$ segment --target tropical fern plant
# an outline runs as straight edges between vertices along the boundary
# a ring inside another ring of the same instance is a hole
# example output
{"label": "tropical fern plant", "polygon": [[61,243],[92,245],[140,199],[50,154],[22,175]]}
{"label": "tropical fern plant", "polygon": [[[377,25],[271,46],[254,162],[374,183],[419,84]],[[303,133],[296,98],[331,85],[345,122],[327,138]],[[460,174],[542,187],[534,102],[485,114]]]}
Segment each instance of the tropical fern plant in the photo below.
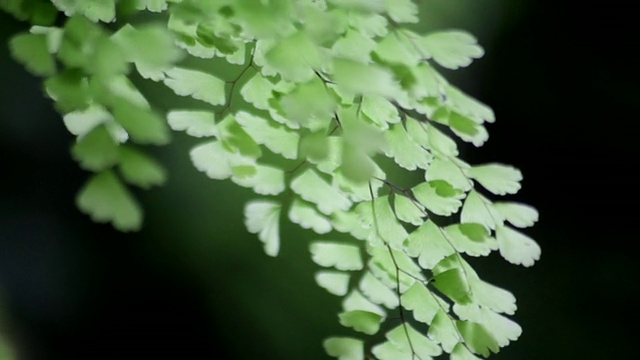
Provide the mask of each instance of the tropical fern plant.
{"label": "tropical fern plant", "polygon": [[[13,56],[31,72],[44,78],[44,89],[62,115],[65,127],[77,138],[70,153],[82,168],[93,173],[77,195],[77,206],[97,222],[108,222],[123,232],[140,229],[144,213],[127,186],[146,188],[164,183],[165,169],[144,151],[144,146],[168,144],[173,129],[203,140],[189,154],[195,167],[214,180],[228,179],[257,193],[244,209],[246,228],[263,242],[266,254],[276,257],[281,243],[280,222],[290,221],[316,233],[309,245],[311,259],[321,267],[314,277],[319,286],[343,299],[338,321],[354,333],[325,339],[325,352],[341,360],[376,359],[431,359],[447,353],[454,360],[468,360],[489,356],[518,338],[522,329],[509,317],[517,309],[513,294],[482,280],[466,259],[498,252],[512,264],[530,266],[540,257],[540,247],[519,229],[534,225],[539,215],[530,205],[498,199],[521,189],[522,172],[501,163],[470,164],[459,158],[460,141],[479,147],[489,138],[485,123],[495,121],[492,110],[448,82],[437,69],[457,69],[484,55],[474,36],[458,30],[419,34],[405,26],[419,21],[416,4],[409,0],[0,0],[2,9],[31,24],[30,31],[14,36],[9,43]],[[166,86],[178,96],[195,99],[187,106],[160,113],[158,104],[151,104],[134,84],[141,78]],[[208,62],[228,63],[236,68],[233,75],[211,71]]]}

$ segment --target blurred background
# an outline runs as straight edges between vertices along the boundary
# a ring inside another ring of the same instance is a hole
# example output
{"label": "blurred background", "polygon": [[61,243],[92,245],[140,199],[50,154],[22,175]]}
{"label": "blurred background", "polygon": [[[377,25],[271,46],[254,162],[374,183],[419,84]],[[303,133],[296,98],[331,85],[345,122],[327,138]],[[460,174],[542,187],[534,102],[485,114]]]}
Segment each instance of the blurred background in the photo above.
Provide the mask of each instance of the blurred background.
{"label": "blurred background", "polygon": [[[169,169],[170,179],[164,187],[137,193],[146,211],[144,230],[134,234],[119,233],[107,225],[96,225],[76,209],[73,198],[87,176],[68,155],[73,139],[41,91],[41,83],[8,57],[7,38],[26,27],[0,12],[0,315],[0,360],[95,359],[109,358],[140,359],[327,359],[320,344],[326,335],[347,333],[336,323],[339,300],[315,285],[307,241],[311,234],[288,225],[283,228],[281,256],[268,258],[256,237],[245,232],[242,215],[243,204],[252,194],[228,182],[211,181],[192,167],[187,152],[197,141],[176,133],[172,145],[152,150]],[[472,163],[495,161],[514,164],[524,172],[523,190],[514,198],[538,207],[541,221],[528,233],[542,245],[542,259],[531,269],[509,265],[496,254],[475,263],[482,278],[510,290],[517,296],[519,309],[514,318],[525,329],[521,338],[490,359],[636,359],[638,262],[631,247],[637,240],[637,145],[635,125],[640,109],[640,77],[634,50],[639,44],[637,17],[629,1],[600,1],[560,2],[537,0],[421,0],[423,30],[461,28],[477,36],[487,55],[468,68],[446,75],[464,90],[493,107],[499,120],[488,128],[491,140],[481,149],[468,148],[463,158]]]}

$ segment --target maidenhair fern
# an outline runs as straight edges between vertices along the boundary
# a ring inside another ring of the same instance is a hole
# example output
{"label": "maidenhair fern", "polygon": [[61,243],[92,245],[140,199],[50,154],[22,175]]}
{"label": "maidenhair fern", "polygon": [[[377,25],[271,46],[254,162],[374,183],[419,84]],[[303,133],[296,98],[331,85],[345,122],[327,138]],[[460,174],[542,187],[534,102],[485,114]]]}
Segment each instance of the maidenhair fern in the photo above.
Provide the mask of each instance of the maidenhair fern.
{"label": "maidenhair fern", "polygon": [[[520,190],[521,172],[512,166],[496,163],[471,165],[459,158],[458,140],[480,146],[489,138],[484,124],[495,120],[491,109],[450,84],[437,70],[464,67],[484,54],[474,37],[460,30],[418,34],[402,25],[419,21],[416,4],[409,0],[121,0],[0,0],[0,7],[32,25],[29,32],[14,36],[9,44],[15,59],[44,80],[44,89],[62,115],[64,124],[77,139],[70,152],[81,167],[93,173],[77,196],[78,207],[98,222],[109,222],[122,231],[139,230],[144,213],[127,186],[149,187],[161,184],[167,175],[161,165],[144,152],[144,146],[168,144],[173,129],[203,140],[189,153],[195,167],[213,179],[228,179],[257,193],[244,210],[246,228],[261,240],[268,255],[278,255],[281,240],[280,223],[288,220],[318,234],[309,243],[310,256],[320,267],[314,279],[331,294],[342,297],[343,310],[336,319],[354,332],[324,340],[326,353],[342,360],[375,359],[429,359],[448,353],[451,359],[466,360],[489,356],[518,338],[522,329],[509,317],[517,309],[512,293],[483,281],[466,259],[498,252],[512,264],[531,266],[540,256],[540,247],[519,229],[534,225],[539,214],[530,206],[497,198]],[[134,73],[202,104],[197,108],[175,108],[163,114],[141,94],[130,78]],[[238,76],[230,80],[182,61],[188,57],[223,60],[238,67]],[[419,174],[419,181],[401,185],[396,179],[399,173]],[[149,17],[133,17],[138,10],[159,13]]]}

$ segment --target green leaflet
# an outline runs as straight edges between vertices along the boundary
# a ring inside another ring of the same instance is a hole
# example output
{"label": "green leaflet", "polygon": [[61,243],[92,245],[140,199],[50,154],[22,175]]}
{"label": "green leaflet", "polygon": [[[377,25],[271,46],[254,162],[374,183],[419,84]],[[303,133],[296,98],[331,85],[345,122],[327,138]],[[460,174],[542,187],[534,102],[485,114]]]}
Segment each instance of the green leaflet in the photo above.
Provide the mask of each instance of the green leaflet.
{"label": "green leaflet", "polygon": [[407,239],[407,251],[410,256],[418,258],[420,266],[426,269],[432,269],[439,261],[455,252],[456,250],[452,243],[447,238],[443,230],[436,225],[431,220],[427,220],[417,229],[411,233]]}
{"label": "green leaflet", "polygon": [[121,231],[131,231],[139,229],[142,224],[142,210],[136,201],[114,173],[110,170],[105,170],[90,178],[78,194],[76,198],[76,203],[80,210],[90,215],[93,220],[97,222],[111,222],[115,228]]}
{"label": "green leaflet", "polygon": [[324,180],[314,171],[310,169],[297,176],[291,183],[291,189],[305,200],[313,203],[317,205],[319,210],[324,214],[329,215],[338,210],[346,210],[351,206],[351,201],[337,189]]}
{"label": "green leaflet", "polygon": [[396,293],[386,286],[370,272],[366,272],[362,277],[359,284],[359,288],[366,297],[376,304],[382,305],[389,309],[394,309],[400,304]]}
{"label": "green leaflet", "polygon": [[214,113],[207,111],[183,110],[173,110],[168,113],[167,116],[168,123],[171,128],[176,131],[185,131],[189,136],[198,137],[217,136],[217,128],[215,122],[215,117]]}
{"label": "green leaflet", "polygon": [[80,14],[95,22],[99,21],[106,22],[110,22],[115,20],[115,0],[52,0],[52,3],[60,10],[64,12],[66,16],[71,16],[75,14]]}
{"label": "green leaflet", "polygon": [[533,265],[535,261],[539,260],[541,254],[541,250],[538,244],[531,238],[507,226],[498,226],[496,229],[496,238],[498,242],[500,253],[505,259],[514,264],[522,265],[527,267]]}
{"label": "green leaflet", "polygon": [[101,125],[92,129],[89,133],[82,137],[77,139],[71,150],[73,157],[79,162],[81,167],[88,170],[99,171],[107,168],[115,164],[118,160],[118,144],[114,140],[104,125]]}
{"label": "green leaflet", "polygon": [[47,46],[47,39],[46,35],[24,33],[15,36],[10,40],[9,45],[12,56],[24,64],[29,71],[40,76],[47,76],[51,75],[55,72],[56,68],[53,56],[50,53]]}
{"label": "green leaflet", "polygon": [[348,291],[350,275],[346,273],[335,271],[320,271],[315,273],[315,279],[319,286],[323,288],[333,295],[342,296],[346,295]]}
{"label": "green leaflet", "polygon": [[325,217],[317,212],[314,207],[298,199],[294,199],[288,214],[290,220],[295,223],[306,229],[310,229],[319,234],[326,234],[332,230],[331,222]]}
{"label": "green leaflet", "polygon": [[455,188],[447,182],[443,180],[436,180],[423,183],[413,188],[412,193],[422,205],[435,214],[445,216],[449,216],[457,212],[461,205],[462,205],[461,200],[464,196],[463,192]]}
{"label": "green leaflet", "polygon": [[343,338],[333,337],[325,340],[323,343],[324,348],[328,355],[338,358],[338,360],[364,360],[364,345],[363,341],[357,339],[341,337]]}
{"label": "green leaflet", "polygon": [[314,70],[322,69],[324,62],[320,50],[314,42],[303,32],[297,32],[289,37],[284,39],[273,46],[265,55],[266,62],[265,67],[282,76],[283,80],[295,82],[305,82],[310,80],[315,76]]}
{"label": "green leaflet", "polygon": [[386,151],[386,155],[393,158],[398,165],[408,170],[414,170],[417,168],[426,169],[430,167],[431,158],[432,158],[431,154],[412,140],[408,135],[403,125],[401,124],[394,124],[385,134],[388,146],[388,150]]}
{"label": "green leaflet", "polygon": [[370,335],[377,333],[380,327],[381,322],[383,318],[378,314],[361,310],[354,310],[341,313],[339,316],[340,324],[347,327],[350,327],[357,331]]}
{"label": "green leaflet", "polygon": [[245,225],[250,233],[258,234],[259,239],[264,243],[265,252],[272,257],[278,255],[280,244],[279,226],[280,218],[280,212],[281,208],[279,204],[275,202],[266,200],[254,200],[246,204],[244,211],[245,221]]}
{"label": "green leaflet", "polygon": [[498,195],[515,194],[521,187],[520,182],[522,179],[522,175],[519,170],[510,166],[499,164],[488,164],[484,165],[473,166],[469,171],[469,175],[478,182],[486,189],[492,193]]}
{"label": "green leaflet", "polygon": [[449,305],[436,294],[428,290],[426,286],[419,282],[415,282],[401,297],[403,307],[408,310],[413,311],[414,318],[419,321],[430,326],[434,318],[440,310],[449,311]]}
{"label": "green leaflet", "polygon": [[399,220],[416,226],[420,226],[424,221],[423,219],[426,215],[424,208],[422,205],[404,196],[394,196],[394,207],[395,213],[398,219]]}
{"label": "green leaflet", "polygon": [[498,202],[494,204],[495,210],[507,221],[513,225],[520,228],[524,228],[532,226],[539,219],[539,215],[536,209],[528,205],[514,202]]}
{"label": "green leaflet", "polygon": [[242,127],[247,134],[256,142],[265,146],[272,151],[288,159],[296,159],[299,140],[299,135],[266,119],[242,111],[236,114],[235,119]]}
{"label": "green leaflet", "polygon": [[167,175],[166,170],[156,160],[145,154],[128,146],[121,146],[119,149],[119,166],[123,179],[129,183],[133,184],[145,189],[155,186],[161,185],[166,181]]}
{"label": "green leaflet", "polygon": [[474,59],[482,57],[484,53],[483,49],[477,45],[476,39],[471,35],[465,32],[457,31],[449,31],[445,32],[438,32],[430,34],[424,37],[421,42],[422,46],[427,49],[437,63],[446,68],[455,69],[468,66]]}
{"label": "green leaflet", "polygon": [[310,249],[313,261],[322,266],[327,267],[334,267],[339,270],[351,271],[356,270],[360,270],[363,268],[363,264],[359,247],[354,245],[328,242],[315,242],[311,244]]}
{"label": "green leaflet", "polygon": [[164,80],[164,84],[173,90],[177,95],[184,96],[190,96],[195,99],[204,101],[212,105],[223,105],[226,99],[225,88],[225,82],[214,76],[200,71],[186,69],[178,67],[175,67],[165,72],[166,77]]}

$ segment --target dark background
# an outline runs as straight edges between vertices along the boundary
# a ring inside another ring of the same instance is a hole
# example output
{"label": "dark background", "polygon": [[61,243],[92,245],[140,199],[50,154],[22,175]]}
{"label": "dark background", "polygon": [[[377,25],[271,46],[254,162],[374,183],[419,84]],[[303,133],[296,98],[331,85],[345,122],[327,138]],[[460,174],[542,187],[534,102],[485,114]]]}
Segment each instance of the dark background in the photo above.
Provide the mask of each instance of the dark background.
{"label": "dark background", "polygon": [[[226,182],[215,182],[194,171],[187,154],[194,141],[177,133],[171,146],[155,150],[169,169],[170,179],[166,186],[138,194],[146,210],[145,228],[137,234],[122,234],[105,225],[95,225],[74,207],[74,195],[87,176],[68,156],[72,139],[49,102],[41,95],[40,82],[9,58],[6,39],[25,26],[0,13],[0,219],[0,332],[22,360],[58,359],[147,358],[209,359],[224,353],[231,359],[325,359],[320,342],[331,333],[344,334],[335,317],[340,301],[315,286],[307,245],[309,233],[285,226],[281,256],[275,259],[265,256],[257,239],[244,230],[241,207],[250,194]],[[478,36],[488,55],[454,76],[458,85],[494,108],[499,121],[489,126],[490,142],[479,150],[469,148],[465,158],[473,163],[495,160],[518,166],[524,173],[523,189],[515,199],[535,205],[542,215],[539,223],[528,232],[543,247],[542,259],[532,268],[513,267],[495,255],[477,263],[481,277],[513,291],[520,306],[515,318],[524,329],[523,336],[491,359],[636,359],[637,262],[634,244],[637,240],[637,126],[640,103],[638,59],[632,55],[640,44],[637,17],[629,1],[570,2],[493,0],[423,1],[427,28],[463,28]]]}

